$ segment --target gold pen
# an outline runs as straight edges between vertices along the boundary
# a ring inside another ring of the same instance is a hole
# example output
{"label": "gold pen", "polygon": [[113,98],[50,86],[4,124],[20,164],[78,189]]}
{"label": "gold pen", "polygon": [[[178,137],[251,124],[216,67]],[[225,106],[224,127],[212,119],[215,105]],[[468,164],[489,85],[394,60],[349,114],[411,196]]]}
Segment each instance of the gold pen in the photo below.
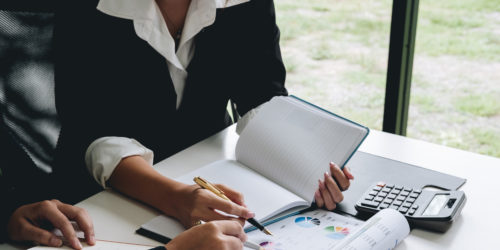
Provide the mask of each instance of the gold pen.
{"label": "gold pen", "polygon": [[[229,201],[233,202],[225,195],[225,193],[214,185],[202,178],[198,176],[193,179],[195,183],[196,183],[203,188],[204,188],[212,192],[218,196],[228,201]],[[253,218],[249,218],[251,219],[247,219],[248,222],[266,234],[271,235],[273,235],[270,231]]]}

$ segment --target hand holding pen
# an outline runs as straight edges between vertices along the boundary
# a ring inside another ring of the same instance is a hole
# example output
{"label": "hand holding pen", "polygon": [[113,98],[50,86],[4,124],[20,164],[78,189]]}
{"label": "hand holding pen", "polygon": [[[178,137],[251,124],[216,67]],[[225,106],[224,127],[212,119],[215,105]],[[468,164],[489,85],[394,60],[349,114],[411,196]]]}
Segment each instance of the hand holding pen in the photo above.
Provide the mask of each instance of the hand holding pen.
{"label": "hand holding pen", "polygon": [[[224,200],[208,190],[201,188],[198,184],[190,185],[180,184],[178,189],[170,195],[171,199],[164,200],[169,203],[174,208],[171,210],[162,210],[166,214],[175,217],[187,228],[194,226],[195,221],[202,220],[207,222],[217,220],[236,220],[242,225],[244,224],[246,219],[256,216],[249,209],[245,207],[242,194],[230,188],[223,185],[217,185],[218,188],[224,191],[226,195],[231,201]],[[233,216],[239,217],[238,220]],[[224,214],[220,213],[219,211],[226,213]]]}
{"label": "hand holding pen", "polygon": [[[216,195],[221,198],[228,201],[232,202],[232,200],[228,198],[225,194],[223,190],[219,189],[216,185],[212,184],[206,180],[200,177],[195,177],[194,179],[195,183],[196,183],[201,187],[208,190]],[[253,217],[251,218],[246,218],[248,222],[266,234],[271,235],[272,235],[272,233],[257,221]]]}
{"label": "hand holding pen", "polygon": [[205,223],[202,223],[187,230],[180,234],[165,245],[166,249],[197,249],[201,250],[224,249],[240,249],[244,246],[251,249],[264,250],[259,245],[248,241],[241,225],[237,221],[222,220]]}

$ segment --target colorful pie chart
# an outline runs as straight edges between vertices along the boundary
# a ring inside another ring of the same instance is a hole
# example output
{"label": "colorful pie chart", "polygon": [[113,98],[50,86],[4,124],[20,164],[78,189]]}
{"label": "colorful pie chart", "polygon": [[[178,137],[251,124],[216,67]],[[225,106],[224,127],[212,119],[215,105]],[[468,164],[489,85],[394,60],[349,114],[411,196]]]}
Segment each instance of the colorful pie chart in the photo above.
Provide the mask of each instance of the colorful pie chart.
{"label": "colorful pie chart", "polygon": [[344,227],[327,226],[324,230],[328,232],[327,237],[338,240],[342,239],[348,235],[349,233],[349,229]]}
{"label": "colorful pie chart", "polygon": [[316,218],[308,217],[297,217],[295,220],[295,224],[301,227],[306,228],[310,228],[315,227],[320,225],[320,220]]}

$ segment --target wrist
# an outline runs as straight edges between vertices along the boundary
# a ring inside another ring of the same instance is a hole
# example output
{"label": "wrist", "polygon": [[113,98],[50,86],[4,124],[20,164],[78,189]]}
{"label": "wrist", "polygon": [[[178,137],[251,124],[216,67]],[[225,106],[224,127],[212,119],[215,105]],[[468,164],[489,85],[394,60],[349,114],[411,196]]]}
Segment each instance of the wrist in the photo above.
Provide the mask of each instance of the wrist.
{"label": "wrist", "polygon": [[164,197],[169,197],[163,200],[160,210],[165,214],[173,217],[179,219],[182,212],[186,210],[184,200],[189,194],[189,190],[190,186],[186,184],[172,180],[168,185],[164,185]]}

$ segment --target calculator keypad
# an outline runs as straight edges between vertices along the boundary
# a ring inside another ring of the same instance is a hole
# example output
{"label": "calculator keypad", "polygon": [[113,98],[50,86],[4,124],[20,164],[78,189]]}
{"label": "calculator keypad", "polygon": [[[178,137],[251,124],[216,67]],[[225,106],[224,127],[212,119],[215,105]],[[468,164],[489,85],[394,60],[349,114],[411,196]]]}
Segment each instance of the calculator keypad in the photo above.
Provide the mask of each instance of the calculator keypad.
{"label": "calculator keypad", "polygon": [[365,195],[361,201],[361,205],[375,209],[379,209],[391,208],[397,210],[403,214],[413,216],[415,213],[418,208],[418,205],[414,204],[415,200],[418,198],[421,193],[421,190],[407,187],[379,182]]}

